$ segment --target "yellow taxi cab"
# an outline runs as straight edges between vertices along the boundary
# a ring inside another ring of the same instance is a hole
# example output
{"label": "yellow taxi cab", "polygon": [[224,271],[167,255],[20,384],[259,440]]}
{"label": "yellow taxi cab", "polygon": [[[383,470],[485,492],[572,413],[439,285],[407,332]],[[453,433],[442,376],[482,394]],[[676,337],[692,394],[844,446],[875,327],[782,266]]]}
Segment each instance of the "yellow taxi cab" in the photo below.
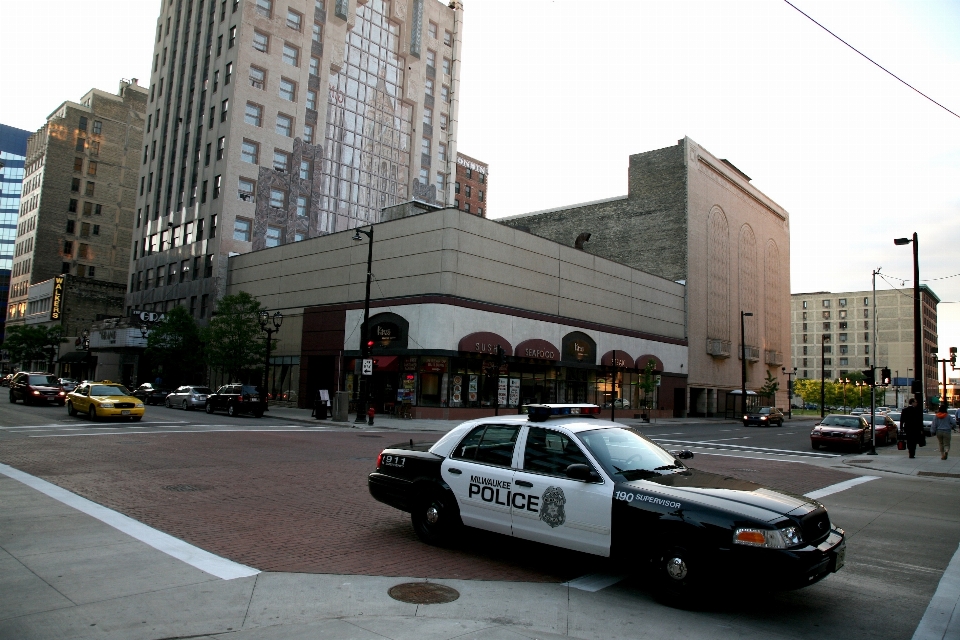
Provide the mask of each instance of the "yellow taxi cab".
{"label": "yellow taxi cab", "polygon": [[140,421],[144,414],[144,405],[142,401],[132,396],[123,385],[107,380],[96,382],[86,381],[76,387],[76,389],[67,395],[66,406],[69,415],[74,416],[85,414],[92,420],[104,418],[119,418]]}

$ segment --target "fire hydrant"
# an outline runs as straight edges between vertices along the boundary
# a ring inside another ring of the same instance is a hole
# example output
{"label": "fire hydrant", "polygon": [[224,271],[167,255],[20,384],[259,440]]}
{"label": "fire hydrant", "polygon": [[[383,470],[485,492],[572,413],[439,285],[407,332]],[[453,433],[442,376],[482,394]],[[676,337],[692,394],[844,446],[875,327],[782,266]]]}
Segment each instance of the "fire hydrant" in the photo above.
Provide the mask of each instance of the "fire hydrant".
{"label": "fire hydrant", "polygon": [[373,406],[370,406],[367,411],[368,421],[368,425],[372,426],[374,423],[375,410]]}

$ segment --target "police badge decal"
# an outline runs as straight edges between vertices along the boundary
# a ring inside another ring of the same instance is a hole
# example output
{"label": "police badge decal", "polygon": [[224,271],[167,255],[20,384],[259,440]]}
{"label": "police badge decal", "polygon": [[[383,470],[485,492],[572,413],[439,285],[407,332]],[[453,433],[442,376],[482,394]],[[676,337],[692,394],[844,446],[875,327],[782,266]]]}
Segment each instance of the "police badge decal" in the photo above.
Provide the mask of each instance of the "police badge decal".
{"label": "police badge decal", "polygon": [[541,505],[538,517],[552,528],[555,528],[565,523],[565,516],[564,505],[566,501],[562,488],[550,486],[546,489],[541,498]]}

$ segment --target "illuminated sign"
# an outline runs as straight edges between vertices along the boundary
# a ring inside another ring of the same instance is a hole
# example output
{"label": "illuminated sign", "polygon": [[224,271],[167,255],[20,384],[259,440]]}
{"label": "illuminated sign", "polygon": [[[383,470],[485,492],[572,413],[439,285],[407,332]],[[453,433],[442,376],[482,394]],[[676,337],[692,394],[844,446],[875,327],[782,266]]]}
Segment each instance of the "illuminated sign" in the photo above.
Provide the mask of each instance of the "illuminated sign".
{"label": "illuminated sign", "polygon": [[64,280],[64,276],[56,276],[54,279],[54,284],[51,308],[51,320],[61,320]]}

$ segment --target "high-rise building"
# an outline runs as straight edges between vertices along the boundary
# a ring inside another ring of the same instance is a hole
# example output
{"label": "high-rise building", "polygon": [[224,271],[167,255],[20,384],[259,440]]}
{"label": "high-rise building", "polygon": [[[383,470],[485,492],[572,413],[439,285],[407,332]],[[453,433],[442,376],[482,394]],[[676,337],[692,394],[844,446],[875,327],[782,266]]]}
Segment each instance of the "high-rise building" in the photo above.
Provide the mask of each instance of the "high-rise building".
{"label": "high-rise building", "polygon": [[[828,380],[843,379],[851,372],[864,370],[872,366],[890,368],[894,379],[887,394],[891,403],[895,397],[901,402],[910,395],[910,387],[913,379],[922,379],[926,399],[939,395],[936,349],[938,340],[937,307],[940,299],[927,285],[921,285],[921,318],[923,329],[924,370],[921,377],[915,372],[913,289],[876,291],[876,307],[872,290],[833,293],[827,291],[791,294],[792,359],[798,378],[818,379],[822,376]],[[876,353],[872,352],[875,339]]]}
{"label": "high-rise building", "polygon": [[117,95],[92,88],[79,102],[65,101],[48,117],[45,125],[28,139],[14,252],[7,319],[7,324],[23,324],[27,312],[29,287],[62,274],[116,283],[127,282],[129,258],[147,91],[134,80],[121,81]]}
{"label": "high-rise building", "polygon": [[489,168],[487,164],[458,152],[457,162],[454,205],[457,209],[483,217],[487,217],[487,199]]}
{"label": "high-rise building", "polygon": [[217,298],[226,292],[227,257],[380,221],[381,209],[416,199],[436,206],[451,201],[456,152],[460,40],[462,11],[458,2],[446,5],[436,0],[229,0],[172,0],[163,2],[157,28],[137,209],[127,305],[134,310],[158,311],[184,304],[199,318],[207,318]]}
{"label": "high-rise building", "polygon": [[3,340],[7,305],[19,210],[27,142],[30,135],[28,131],[0,124],[0,344]]}

